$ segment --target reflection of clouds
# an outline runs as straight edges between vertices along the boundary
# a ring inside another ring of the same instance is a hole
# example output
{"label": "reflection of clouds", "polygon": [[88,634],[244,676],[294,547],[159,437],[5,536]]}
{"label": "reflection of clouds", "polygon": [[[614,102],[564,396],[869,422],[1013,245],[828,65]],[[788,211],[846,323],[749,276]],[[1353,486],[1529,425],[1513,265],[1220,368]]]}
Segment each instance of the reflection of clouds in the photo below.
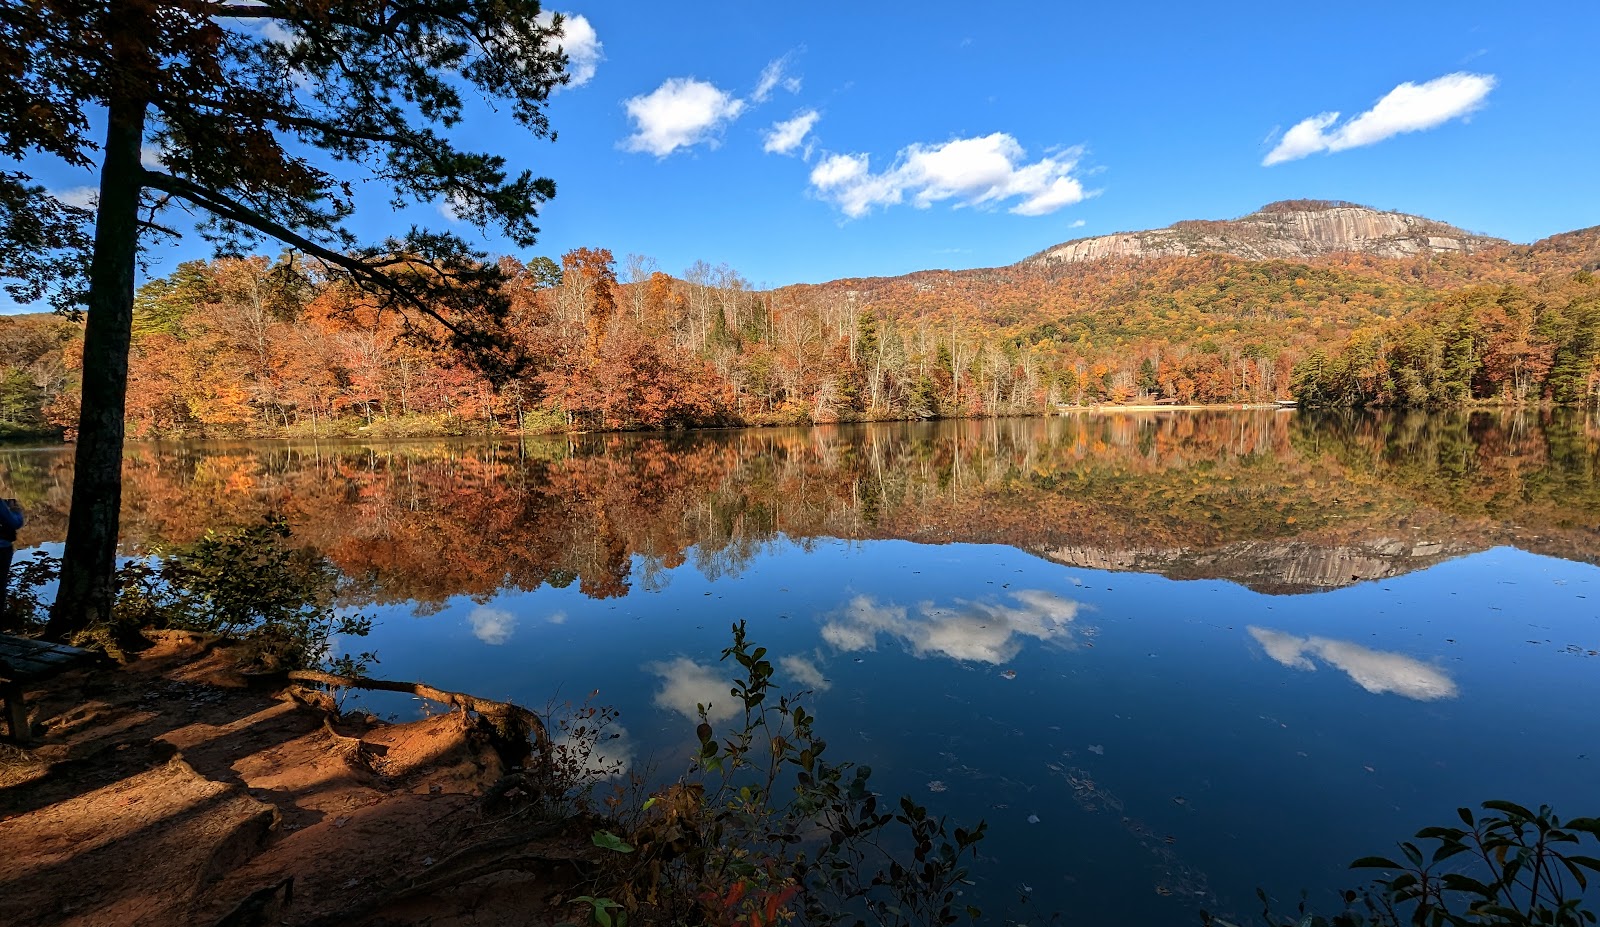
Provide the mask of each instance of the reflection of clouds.
{"label": "reflection of clouds", "polygon": [[664,685],[656,694],[654,700],[656,705],[678,713],[690,721],[698,721],[697,705],[706,704],[708,721],[726,720],[736,713],[736,700],[731,694],[731,683],[717,668],[701,665],[683,656],[668,662],[655,662],[647,665],[647,669],[662,678]]}
{"label": "reflection of clouds", "polygon": [[1283,632],[1251,626],[1246,630],[1263,648],[1269,657],[1284,666],[1296,669],[1314,671],[1317,667],[1304,653],[1310,643],[1309,639],[1300,638]]}
{"label": "reflection of clouds", "polygon": [[1284,632],[1251,626],[1247,630],[1273,660],[1287,667],[1303,670],[1316,670],[1316,665],[1311,658],[1316,657],[1344,672],[1363,689],[1374,694],[1395,693],[1411,699],[1427,701],[1453,698],[1459,693],[1456,684],[1441,670],[1417,659],[1393,652],[1375,650],[1347,641],[1316,637],[1301,638]]}
{"label": "reflection of clouds", "polygon": [[474,609],[468,617],[474,636],[486,644],[499,645],[506,643],[512,637],[517,621],[516,616],[505,610],[481,606]]}
{"label": "reflection of clouds", "polygon": [[554,746],[567,749],[575,762],[580,762],[585,771],[606,778],[618,778],[626,776],[634,762],[634,748],[627,730],[620,725],[613,723],[605,728],[599,735],[603,739],[591,746],[587,758],[582,757],[582,745],[569,733],[563,733],[551,740]]}
{"label": "reflection of clouds", "polygon": [[824,625],[820,632],[826,642],[842,651],[875,650],[878,635],[886,634],[899,639],[918,657],[936,654],[956,659],[998,664],[1010,661],[1019,653],[1026,638],[1064,640],[1067,627],[1075,619],[1079,603],[1044,590],[1020,590],[1009,594],[1014,603],[957,601],[954,608],[940,608],[929,602],[919,603],[914,617],[906,607],[880,603],[862,595],[852,600],[838,617]]}
{"label": "reflection of clouds", "polygon": [[802,656],[793,655],[780,658],[779,665],[787,675],[802,686],[817,692],[823,692],[830,688],[831,684],[824,676],[820,668],[811,660]]}

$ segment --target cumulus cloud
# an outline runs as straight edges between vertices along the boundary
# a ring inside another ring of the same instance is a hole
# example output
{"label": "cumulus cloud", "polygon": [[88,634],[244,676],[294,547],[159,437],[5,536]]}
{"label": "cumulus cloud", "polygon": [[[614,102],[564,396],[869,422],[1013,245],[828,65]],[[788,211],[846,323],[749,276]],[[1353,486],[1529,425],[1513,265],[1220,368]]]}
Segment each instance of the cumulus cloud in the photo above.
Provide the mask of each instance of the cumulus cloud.
{"label": "cumulus cloud", "polygon": [[441,216],[452,222],[461,222],[471,212],[472,204],[470,200],[459,192],[452,192],[437,203],[436,207]]}
{"label": "cumulus cloud", "polygon": [[764,135],[764,152],[788,155],[803,147],[808,157],[812,148],[806,138],[820,118],[820,113],[815,110],[807,110],[788,120],[776,122]]}
{"label": "cumulus cloud", "polygon": [[1022,215],[1043,215],[1083,200],[1086,194],[1080,181],[1073,175],[1083,151],[1075,147],[1027,164],[1025,149],[1010,134],[996,133],[986,136],[952,140],[938,145],[914,144],[902,150],[889,170],[873,174],[868,154],[832,154],[820,160],[809,179],[815,195],[836,205],[849,218],[861,217],[877,207],[909,202],[916,208],[926,208],[937,202],[951,201],[958,206],[992,206],[1008,200],[1018,200],[1008,211]]}
{"label": "cumulus cloud", "polygon": [[663,685],[654,698],[655,705],[675,712],[691,721],[698,721],[698,705],[706,705],[708,720],[715,722],[732,718],[737,709],[729,681],[718,668],[699,664],[685,657],[679,657],[671,661],[650,663],[645,668],[661,678]]}
{"label": "cumulus cloud", "polygon": [[1313,656],[1342,671],[1366,691],[1375,694],[1393,693],[1416,700],[1429,701],[1453,698],[1458,695],[1458,688],[1452,679],[1438,668],[1403,654],[1372,649],[1347,641],[1317,637],[1300,637],[1276,630],[1251,626],[1246,630],[1275,662],[1293,669],[1313,671],[1318,667]]}
{"label": "cumulus cloud", "polygon": [[98,188],[91,186],[80,186],[58,191],[54,191],[51,195],[60,202],[66,205],[82,209],[94,210],[98,206]]}
{"label": "cumulus cloud", "polygon": [[302,40],[297,32],[284,26],[276,20],[268,19],[261,23],[261,35],[266,39],[288,50],[295,50]]}
{"label": "cumulus cloud", "polygon": [[1305,157],[1318,151],[1334,152],[1373,144],[1398,134],[1424,130],[1470,114],[1480,108],[1497,81],[1494,76],[1457,72],[1420,84],[1409,82],[1400,84],[1380,99],[1371,109],[1341,123],[1339,112],[1325,112],[1301,121],[1288,130],[1262,162],[1265,167]]}
{"label": "cumulus cloud", "polygon": [[719,142],[721,129],[744,112],[746,103],[708,82],[690,78],[670,78],[651,93],[626,100],[624,106],[634,125],[634,133],[622,143],[625,150],[647,152],[662,158],[678,149],[704,143],[714,146]]}
{"label": "cumulus cloud", "polygon": [[[559,44],[568,57],[568,88],[576,88],[588,83],[595,75],[598,65],[603,59],[603,45],[591,23],[582,15],[563,13],[563,23]],[[555,13],[543,10],[535,20],[542,26],[547,27],[553,22]]]}
{"label": "cumulus cloud", "polygon": [[1086,221],[1080,218],[1070,223],[1068,227],[1074,229],[1083,227],[1086,225]]}
{"label": "cumulus cloud", "polygon": [[516,616],[505,610],[481,606],[472,611],[468,617],[468,621],[476,638],[489,645],[502,645],[509,641],[514,633],[517,621]]}
{"label": "cumulus cloud", "polygon": [[1011,602],[958,600],[952,608],[937,607],[931,602],[919,603],[914,614],[904,606],[883,603],[859,595],[821,629],[824,641],[843,652],[875,650],[879,636],[895,638],[918,658],[934,655],[999,665],[1014,659],[1028,639],[1066,643],[1079,607],[1077,602],[1043,590],[1021,590],[1011,594]]}
{"label": "cumulus cloud", "polygon": [[752,96],[754,102],[761,103],[769,99],[775,89],[781,87],[791,93],[798,93],[801,88],[801,81],[799,77],[788,74],[787,70],[793,57],[792,52],[770,62],[763,68]]}

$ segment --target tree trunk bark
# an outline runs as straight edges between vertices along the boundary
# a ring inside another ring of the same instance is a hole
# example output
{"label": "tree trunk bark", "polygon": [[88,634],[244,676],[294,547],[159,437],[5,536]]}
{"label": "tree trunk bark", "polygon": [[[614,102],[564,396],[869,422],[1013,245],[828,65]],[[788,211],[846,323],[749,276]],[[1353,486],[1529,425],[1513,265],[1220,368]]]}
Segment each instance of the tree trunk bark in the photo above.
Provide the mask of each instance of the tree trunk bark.
{"label": "tree trunk bark", "polygon": [[127,380],[138,239],[138,207],[142,186],[141,148],[146,108],[142,101],[114,101],[109,109],[105,159],[102,168],[93,257],[91,262],[83,354],[81,400],[72,497],[58,592],[44,635],[49,639],[62,640],[94,623],[109,620],[114,597],[113,579],[118,541]]}

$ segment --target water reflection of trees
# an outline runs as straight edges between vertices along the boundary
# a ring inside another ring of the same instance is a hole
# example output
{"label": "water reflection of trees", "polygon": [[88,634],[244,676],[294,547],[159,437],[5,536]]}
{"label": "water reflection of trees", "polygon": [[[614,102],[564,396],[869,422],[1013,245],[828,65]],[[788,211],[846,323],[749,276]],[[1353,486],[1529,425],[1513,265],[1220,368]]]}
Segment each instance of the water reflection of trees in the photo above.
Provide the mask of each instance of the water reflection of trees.
{"label": "water reflection of trees", "polygon": [[[1593,418],[1571,413],[1315,417],[1269,412],[1124,415],[738,431],[650,437],[611,435],[509,443],[418,442],[375,445],[140,445],[131,450],[125,468],[125,542],[134,551],[191,540],[213,525],[248,522],[269,511],[287,515],[301,540],[322,550],[376,600],[439,603],[451,595],[489,596],[499,589],[577,584],[589,596],[609,597],[655,583],[687,559],[708,576],[732,575],[779,538],[898,538],[927,543],[959,541],[1003,543],[1074,562],[1122,563],[1185,575],[1230,575],[1230,556],[1254,559],[1257,572],[1284,551],[1392,550],[1426,537],[1443,554],[1507,542],[1581,559],[1594,557],[1600,499],[1600,429]],[[13,490],[30,510],[29,541],[57,541],[63,533],[71,461],[63,451],[11,451],[0,456]]]}

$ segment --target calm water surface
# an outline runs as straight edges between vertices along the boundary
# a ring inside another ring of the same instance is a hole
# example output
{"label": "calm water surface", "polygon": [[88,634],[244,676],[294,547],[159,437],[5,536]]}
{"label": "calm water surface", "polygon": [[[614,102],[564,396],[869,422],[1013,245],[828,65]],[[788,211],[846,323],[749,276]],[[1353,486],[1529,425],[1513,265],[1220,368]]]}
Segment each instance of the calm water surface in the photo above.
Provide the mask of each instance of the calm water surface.
{"label": "calm water surface", "polygon": [[[135,446],[128,455],[125,532],[130,552],[192,538],[210,526],[280,511],[349,577],[349,604],[378,617],[372,638],[349,646],[379,652],[377,672],[539,706],[593,691],[623,713],[614,755],[636,769],[681,770],[690,751],[697,702],[725,721],[734,711],[718,656],[736,619],[776,657],[783,685],[807,690],[832,754],[872,765],[878,790],[908,794],[959,821],[989,820],[974,898],[994,915],[1066,912],[1069,924],[1194,924],[1197,908],[1247,916],[1257,885],[1292,902],[1302,888],[1330,909],[1333,890],[1355,883],[1345,864],[1488,797],[1551,804],[1570,817],[1600,811],[1600,422],[1582,415],[1334,418],[1270,412],[1133,415],[561,440],[300,446],[276,444]],[[32,516],[31,540],[60,540],[71,460],[60,451],[7,451],[0,463]]]}

